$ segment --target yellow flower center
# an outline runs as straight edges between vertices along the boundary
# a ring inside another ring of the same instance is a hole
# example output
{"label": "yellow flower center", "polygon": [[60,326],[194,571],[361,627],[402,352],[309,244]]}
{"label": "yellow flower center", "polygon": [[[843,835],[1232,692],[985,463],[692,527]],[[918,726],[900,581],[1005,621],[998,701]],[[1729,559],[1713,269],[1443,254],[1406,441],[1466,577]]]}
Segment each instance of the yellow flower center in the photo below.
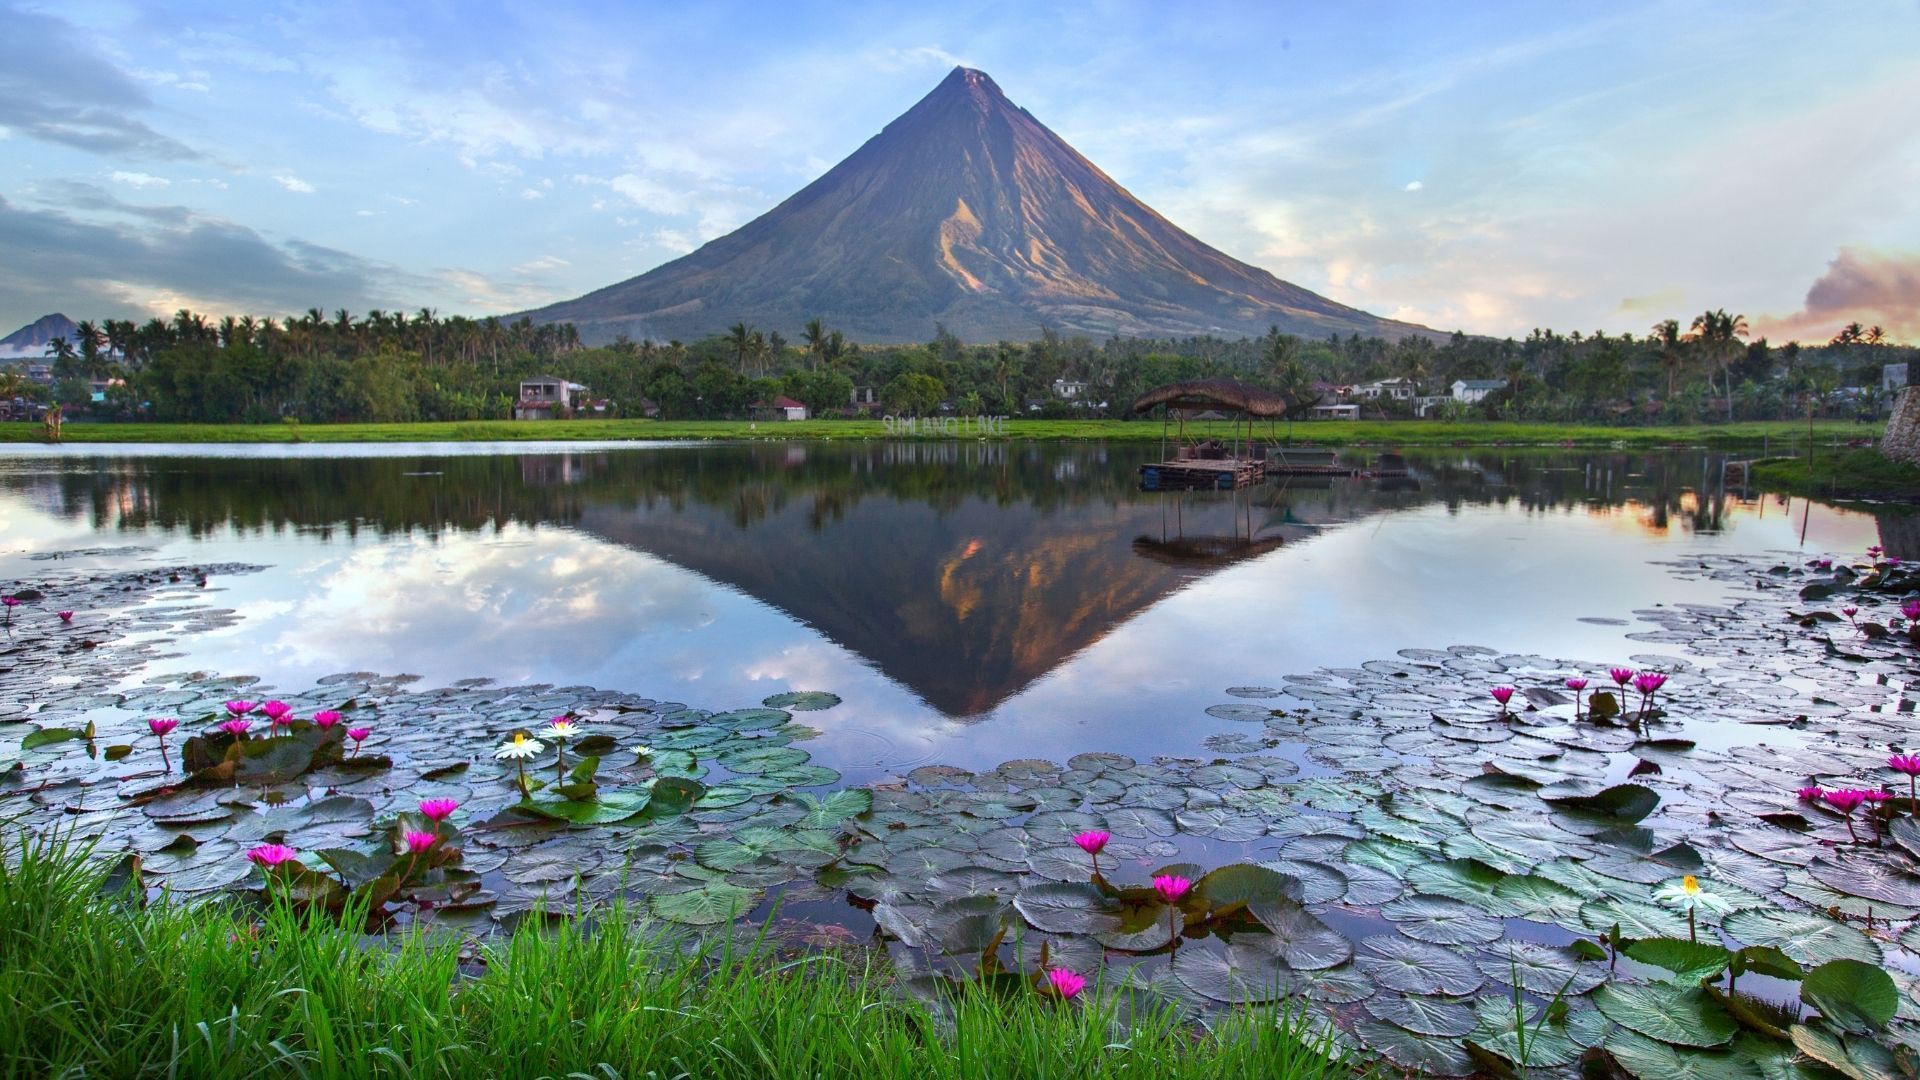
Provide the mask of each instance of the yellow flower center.
{"label": "yellow flower center", "polygon": [[527,735],[523,732],[516,732],[513,738],[513,742],[515,746],[524,745],[528,740]]}
{"label": "yellow flower center", "polygon": [[1682,881],[1682,889],[1688,894],[1694,894],[1700,891],[1699,883],[1693,875],[1685,875]]}

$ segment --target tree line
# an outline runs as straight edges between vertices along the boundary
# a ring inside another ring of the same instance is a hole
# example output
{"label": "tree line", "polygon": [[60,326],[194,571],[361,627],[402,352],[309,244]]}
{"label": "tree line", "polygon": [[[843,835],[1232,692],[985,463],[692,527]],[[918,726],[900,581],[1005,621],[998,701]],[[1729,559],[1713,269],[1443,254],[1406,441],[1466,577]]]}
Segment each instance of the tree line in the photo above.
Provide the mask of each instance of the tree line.
{"label": "tree line", "polygon": [[[56,380],[50,391],[0,372],[0,398],[36,394],[95,417],[203,422],[472,420],[507,417],[522,379],[551,375],[587,386],[617,414],[689,418],[741,418],[781,395],[803,402],[815,416],[851,413],[855,395],[894,415],[969,414],[1119,417],[1142,391],[1167,382],[1213,376],[1237,377],[1282,393],[1298,413],[1334,397],[1341,386],[1382,378],[1409,378],[1424,394],[1442,396],[1457,379],[1498,379],[1502,387],[1472,407],[1446,402],[1441,412],[1494,418],[1638,423],[1875,414],[1882,408],[1880,365],[1918,358],[1919,349],[1890,343],[1879,328],[1849,324],[1824,345],[1774,344],[1751,336],[1744,316],[1710,309],[1686,324],[1666,319],[1642,335],[1535,330],[1524,339],[1330,336],[1309,338],[1272,331],[1259,338],[1091,339],[1040,329],[1034,341],[968,344],[941,327],[926,344],[861,344],[815,318],[792,338],[743,323],[694,342],[618,340],[589,348],[571,325],[374,310],[364,316],[314,309],[292,318],[209,317],[182,309],[170,320],[86,322],[48,347]],[[1413,405],[1385,400],[1368,407],[1410,414]]]}

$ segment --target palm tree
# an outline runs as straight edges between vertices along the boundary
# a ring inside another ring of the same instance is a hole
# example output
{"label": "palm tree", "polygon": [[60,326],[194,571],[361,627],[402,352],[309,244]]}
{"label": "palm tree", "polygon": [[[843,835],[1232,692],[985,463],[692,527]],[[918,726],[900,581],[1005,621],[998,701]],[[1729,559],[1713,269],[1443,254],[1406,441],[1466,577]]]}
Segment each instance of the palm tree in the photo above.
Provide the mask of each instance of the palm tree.
{"label": "palm tree", "polygon": [[1683,359],[1682,338],[1678,321],[1674,319],[1665,319],[1653,327],[1653,337],[1658,357],[1667,375],[1666,399],[1670,400],[1674,397],[1677,372]]}
{"label": "palm tree", "polygon": [[802,339],[812,360],[810,367],[817,368],[824,359],[828,338],[823,322],[816,317],[807,321],[803,327]]}
{"label": "palm tree", "polygon": [[1700,314],[1694,319],[1688,337],[1700,345],[1709,357],[1720,369],[1726,400],[1727,419],[1731,422],[1733,415],[1730,363],[1742,347],[1737,340],[1748,334],[1748,325],[1743,315],[1730,315],[1721,308]]}
{"label": "palm tree", "polygon": [[736,360],[736,369],[744,372],[746,358],[751,332],[744,322],[738,322],[729,328],[726,339],[733,349]]}
{"label": "palm tree", "polygon": [[1862,339],[1865,344],[1878,346],[1885,341],[1885,333],[1882,327],[1876,325],[1868,328]]}

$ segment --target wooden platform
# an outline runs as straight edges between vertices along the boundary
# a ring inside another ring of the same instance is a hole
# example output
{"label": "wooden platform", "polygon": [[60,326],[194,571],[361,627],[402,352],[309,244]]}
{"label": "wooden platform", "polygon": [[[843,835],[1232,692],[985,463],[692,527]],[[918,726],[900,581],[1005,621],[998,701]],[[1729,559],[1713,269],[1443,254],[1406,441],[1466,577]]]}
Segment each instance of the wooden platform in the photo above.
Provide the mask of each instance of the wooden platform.
{"label": "wooden platform", "polygon": [[1232,490],[1259,483],[1266,476],[1266,462],[1241,459],[1191,459],[1147,464],[1140,466],[1140,483],[1143,490]]}

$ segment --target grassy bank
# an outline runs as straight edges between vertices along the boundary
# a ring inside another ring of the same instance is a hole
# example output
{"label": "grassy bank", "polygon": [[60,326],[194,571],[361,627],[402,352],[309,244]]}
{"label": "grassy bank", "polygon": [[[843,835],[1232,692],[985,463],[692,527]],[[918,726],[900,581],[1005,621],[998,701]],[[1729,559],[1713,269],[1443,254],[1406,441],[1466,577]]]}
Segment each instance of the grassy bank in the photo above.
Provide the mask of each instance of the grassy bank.
{"label": "grassy bank", "polygon": [[1812,457],[1772,458],[1756,462],[1752,468],[1754,482],[1765,488],[1818,497],[1839,498],[1894,498],[1920,502],[1920,468],[1893,461],[1870,449],[1815,452]]}
{"label": "grassy bank", "polygon": [[[796,422],[599,420],[530,422],[490,421],[383,424],[253,425],[72,423],[66,426],[64,441],[71,443],[229,443],[718,439],[872,440],[891,437],[880,421],[814,421]],[[1792,446],[1809,438],[1806,423],[1790,421],[1628,428],[1578,424],[1448,421],[1316,421],[1295,423],[1291,432],[1295,444],[1331,446],[1563,445],[1582,446]],[[1159,441],[1163,427],[1158,421],[1068,420],[1011,420],[1004,435],[987,436],[992,439]],[[1881,425],[1825,420],[1813,426],[1813,439],[1821,445],[1878,437]],[[40,424],[0,423],[0,442],[40,442]],[[1231,438],[1231,424],[1190,424],[1187,430]],[[1281,438],[1288,434],[1284,422],[1271,429]]]}
{"label": "grassy bank", "polygon": [[411,935],[376,945],[335,925],[279,910],[256,916],[228,905],[135,904],[110,896],[102,867],[59,845],[25,843],[0,831],[0,1001],[0,1057],[8,1076],[392,1077],[870,1077],[909,1080],[1014,1077],[1261,1078],[1319,1080],[1352,1073],[1315,1052],[1272,1012],[1245,1012],[1203,1034],[1159,1013],[1122,1025],[1112,1003],[1063,1002],[1024,992],[1008,997],[966,996],[941,1020],[893,990],[879,967],[846,955],[777,959],[765,950],[683,957],[623,919],[533,925],[465,959],[457,942]]}

